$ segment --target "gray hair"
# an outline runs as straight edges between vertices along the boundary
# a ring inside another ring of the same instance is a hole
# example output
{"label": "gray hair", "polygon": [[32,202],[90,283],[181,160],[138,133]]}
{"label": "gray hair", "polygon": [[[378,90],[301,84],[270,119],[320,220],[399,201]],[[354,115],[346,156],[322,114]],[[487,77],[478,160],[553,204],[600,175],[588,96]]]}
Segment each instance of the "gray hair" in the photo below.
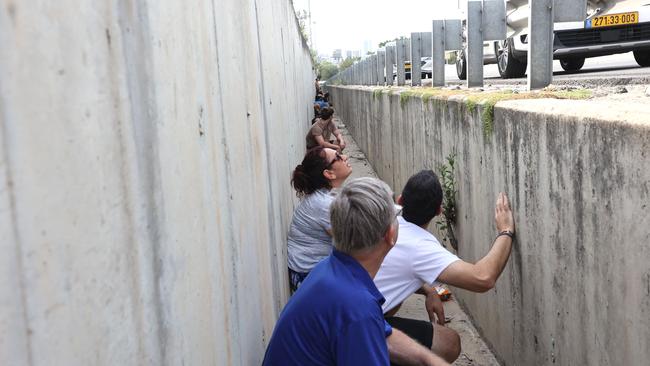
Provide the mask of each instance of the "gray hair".
{"label": "gray hair", "polygon": [[364,177],[351,180],[343,186],[330,207],[330,216],[334,245],[337,250],[348,254],[360,250],[371,248],[378,244],[395,219],[396,211],[392,197],[393,192],[387,184],[376,178]]}

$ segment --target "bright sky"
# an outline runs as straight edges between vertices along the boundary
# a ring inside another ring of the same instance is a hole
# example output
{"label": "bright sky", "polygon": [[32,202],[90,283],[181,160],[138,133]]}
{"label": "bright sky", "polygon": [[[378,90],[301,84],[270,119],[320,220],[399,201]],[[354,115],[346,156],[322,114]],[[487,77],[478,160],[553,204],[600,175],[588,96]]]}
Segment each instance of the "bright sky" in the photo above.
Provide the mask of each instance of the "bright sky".
{"label": "bright sky", "polygon": [[[348,50],[364,50],[364,43],[370,42],[370,50],[376,50],[379,42],[401,36],[410,37],[410,32],[418,32],[431,31],[432,19],[438,19],[457,14],[458,0],[293,0],[296,10],[306,9],[311,5],[312,27],[312,40],[313,46],[319,53],[331,56],[333,50],[337,49]],[[466,0],[460,0],[462,4]]]}

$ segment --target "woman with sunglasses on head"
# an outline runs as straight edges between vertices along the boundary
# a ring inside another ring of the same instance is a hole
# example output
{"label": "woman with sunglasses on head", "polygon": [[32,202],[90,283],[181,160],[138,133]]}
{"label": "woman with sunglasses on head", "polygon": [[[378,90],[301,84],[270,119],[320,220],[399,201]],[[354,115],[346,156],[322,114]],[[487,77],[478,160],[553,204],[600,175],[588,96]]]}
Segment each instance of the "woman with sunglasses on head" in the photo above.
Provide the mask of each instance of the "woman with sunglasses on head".
{"label": "woman with sunglasses on head", "polygon": [[301,201],[294,212],[288,236],[288,261],[291,289],[293,293],[314,266],[330,254],[332,249],[331,228],[329,214],[329,207],[334,198],[330,193],[332,189],[340,187],[352,172],[347,156],[341,154],[334,149],[318,146],[307,151],[301,164],[296,167],[292,175],[291,183]]}

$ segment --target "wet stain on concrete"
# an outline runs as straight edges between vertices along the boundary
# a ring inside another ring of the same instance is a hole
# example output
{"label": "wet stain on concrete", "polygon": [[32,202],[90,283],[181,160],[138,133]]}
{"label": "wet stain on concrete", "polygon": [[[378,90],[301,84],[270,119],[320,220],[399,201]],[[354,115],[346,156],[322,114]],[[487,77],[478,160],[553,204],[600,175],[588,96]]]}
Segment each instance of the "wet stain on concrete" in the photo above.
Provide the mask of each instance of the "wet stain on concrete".
{"label": "wet stain on concrete", "polygon": [[16,6],[13,2],[9,2],[6,7],[7,9],[7,13],[9,16],[14,26],[16,25]]}

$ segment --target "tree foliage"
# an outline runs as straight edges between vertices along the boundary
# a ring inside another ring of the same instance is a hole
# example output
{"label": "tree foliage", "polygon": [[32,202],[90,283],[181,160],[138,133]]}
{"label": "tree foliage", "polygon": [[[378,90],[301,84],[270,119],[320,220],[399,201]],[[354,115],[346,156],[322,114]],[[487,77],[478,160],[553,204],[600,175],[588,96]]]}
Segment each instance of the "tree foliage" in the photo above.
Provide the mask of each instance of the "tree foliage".
{"label": "tree foliage", "polygon": [[339,70],[337,66],[337,65],[334,64],[328,61],[320,61],[317,66],[319,75],[320,75],[322,80],[326,80],[333,76],[337,74]]}
{"label": "tree foliage", "polygon": [[388,43],[396,41],[401,39],[405,39],[407,38],[403,36],[383,41],[378,44],[378,47],[381,48],[387,45]]}
{"label": "tree foliage", "polygon": [[339,72],[341,72],[350,67],[356,62],[360,60],[360,57],[349,57],[345,59],[339,64]]}

